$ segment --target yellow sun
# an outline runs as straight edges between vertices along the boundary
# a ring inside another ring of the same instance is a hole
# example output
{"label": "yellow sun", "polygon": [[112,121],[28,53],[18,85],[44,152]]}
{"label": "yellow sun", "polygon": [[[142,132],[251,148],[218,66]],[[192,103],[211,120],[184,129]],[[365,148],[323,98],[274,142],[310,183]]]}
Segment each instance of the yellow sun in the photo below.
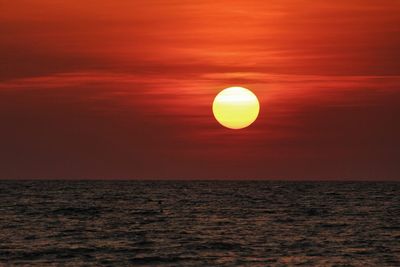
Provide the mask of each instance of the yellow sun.
{"label": "yellow sun", "polygon": [[256,95],[249,90],[245,88],[241,87],[230,87],[223,90],[215,97],[212,108],[214,116],[219,123],[224,126],[231,129],[241,129],[246,127],[253,123],[256,119],[259,113],[260,106]]}

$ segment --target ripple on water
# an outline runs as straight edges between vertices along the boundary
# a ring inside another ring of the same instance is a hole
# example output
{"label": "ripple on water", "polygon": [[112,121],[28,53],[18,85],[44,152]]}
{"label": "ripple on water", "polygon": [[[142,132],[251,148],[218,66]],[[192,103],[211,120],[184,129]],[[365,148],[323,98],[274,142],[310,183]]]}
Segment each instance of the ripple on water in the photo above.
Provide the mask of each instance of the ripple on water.
{"label": "ripple on water", "polygon": [[104,265],[195,266],[203,265],[216,266],[248,265],[253,266],[285,266],[290,265],[317,266],[400,266],[400,183],[343,183],[327,182],[319,183],[295,182],[124,182],[86,181],[73,182],[57,181],[1,181],[0,194],[0,265],[26,264],[40,266],[52,263],[79,266],[86,264],[95,265]]}

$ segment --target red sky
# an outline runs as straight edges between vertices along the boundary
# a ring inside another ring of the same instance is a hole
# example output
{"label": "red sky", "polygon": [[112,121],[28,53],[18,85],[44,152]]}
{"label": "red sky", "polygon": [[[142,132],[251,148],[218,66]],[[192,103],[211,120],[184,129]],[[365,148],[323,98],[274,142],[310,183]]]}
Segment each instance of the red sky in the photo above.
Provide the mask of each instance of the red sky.
{"label": "red sky", "polygon": [[[281,179],[400,180],[400,0],[338,0],[214,1],[152,0],[148,1],[112,0],[63,1],[51,0],[0,0],[0,178],[19,179],[23,178],[182,179]],[[236,131],[223,128],[213,118],[211,107],[214,96],[228,86],[245,86],[258,95],[261,103],[260,117],[248,128]]]}

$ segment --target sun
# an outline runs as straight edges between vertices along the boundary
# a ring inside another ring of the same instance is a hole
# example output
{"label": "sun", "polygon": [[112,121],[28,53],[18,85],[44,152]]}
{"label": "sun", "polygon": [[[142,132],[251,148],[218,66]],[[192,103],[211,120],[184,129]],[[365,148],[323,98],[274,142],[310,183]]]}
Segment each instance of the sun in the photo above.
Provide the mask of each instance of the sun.
{"label": "sun", "polygon": [[215,97],[212,108],[214,116],[219,123],[225,127],[232,129],[242,129],[249,126],[257,119],[260,109],[260,105],[258,100],[255,94],[248,89],[241,87],[230,87],[223,90]]}

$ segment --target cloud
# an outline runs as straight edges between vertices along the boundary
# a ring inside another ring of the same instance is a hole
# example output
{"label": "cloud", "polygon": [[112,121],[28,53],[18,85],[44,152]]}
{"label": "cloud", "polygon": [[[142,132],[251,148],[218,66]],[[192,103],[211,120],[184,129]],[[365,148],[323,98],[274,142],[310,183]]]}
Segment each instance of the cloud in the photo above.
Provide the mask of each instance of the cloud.
{"label": "cloud", "polygon": [[[186,175],[199,170],[200,166],[209,166],[208,171],[217,175],[221,174],[220,168],[231,168],[227,175],[243,175],[247,171],[257,178],[277,176],[281,170],[280,177],[297,174],[303,178],[307,173],[299,164],[307,159],[318,165],[322,164],[327,172],[334,170],[336,165],[348,166],[352,162],[361,166],[351,175],[364,174],[361,162],[377,167],[371,174],[384,173],[391,175],[396,170],[394,159],[399,144],[397,140],[399,129],[393,119],[396,114],[400,114],[398,107],[400,77],[384,76],[365,77],[274,75],[258,73],[248,73],[247,86],[257,93],[261,101],[261,115],[254,125],[240,133],[224,129],[215,122],[212,116],[210,103],[222,84],[237,74],[231,73],[211,73],[184,80],[158,74],[134,75],[124,73],[88,72],[79,72],[13,80],[0,85],[0,111],[4,129],[1,133],[3,173],[12,177],[30,173],[45,177],[64,175],[78,176],[105,177],[113,174],[122,177],[140,176],[144,177]],[[290,165],[293,171],[284,171],[283,161]],[[164,167],[155,170],[152,165]],[[206,173],[199,172],[201,177],[205,177]],[[24,166],[23,170],[18,170],[18,166]],[[238,73],[239,79],[244,74]]]}
{"label": "cloud", "polygon": [[[282,1],[202,1],[198,2],[178,1],[115,1],[58,2],[46,0],[35,1],[25,0],[3,4],[0,20],[0,117],[2,124],[0,136],[1,177],[96,177],[100,178],[115,177],[187,177],[196,172],[198,178],[229,176],[235,178],[249,176],[255,178],[284,177],[362,177],[394,177],[399,171],[395,161],[400,145],[397,139],[399,130],[394,119],[399,116],[400,56],[399,1],[340,1],[334,3],[286,0]],[[226,130],[216,123],[211,112],[211,102],[218,91],[235,84],[254,90],[261,102],[261,114],[253,126],[238,133]]]}

